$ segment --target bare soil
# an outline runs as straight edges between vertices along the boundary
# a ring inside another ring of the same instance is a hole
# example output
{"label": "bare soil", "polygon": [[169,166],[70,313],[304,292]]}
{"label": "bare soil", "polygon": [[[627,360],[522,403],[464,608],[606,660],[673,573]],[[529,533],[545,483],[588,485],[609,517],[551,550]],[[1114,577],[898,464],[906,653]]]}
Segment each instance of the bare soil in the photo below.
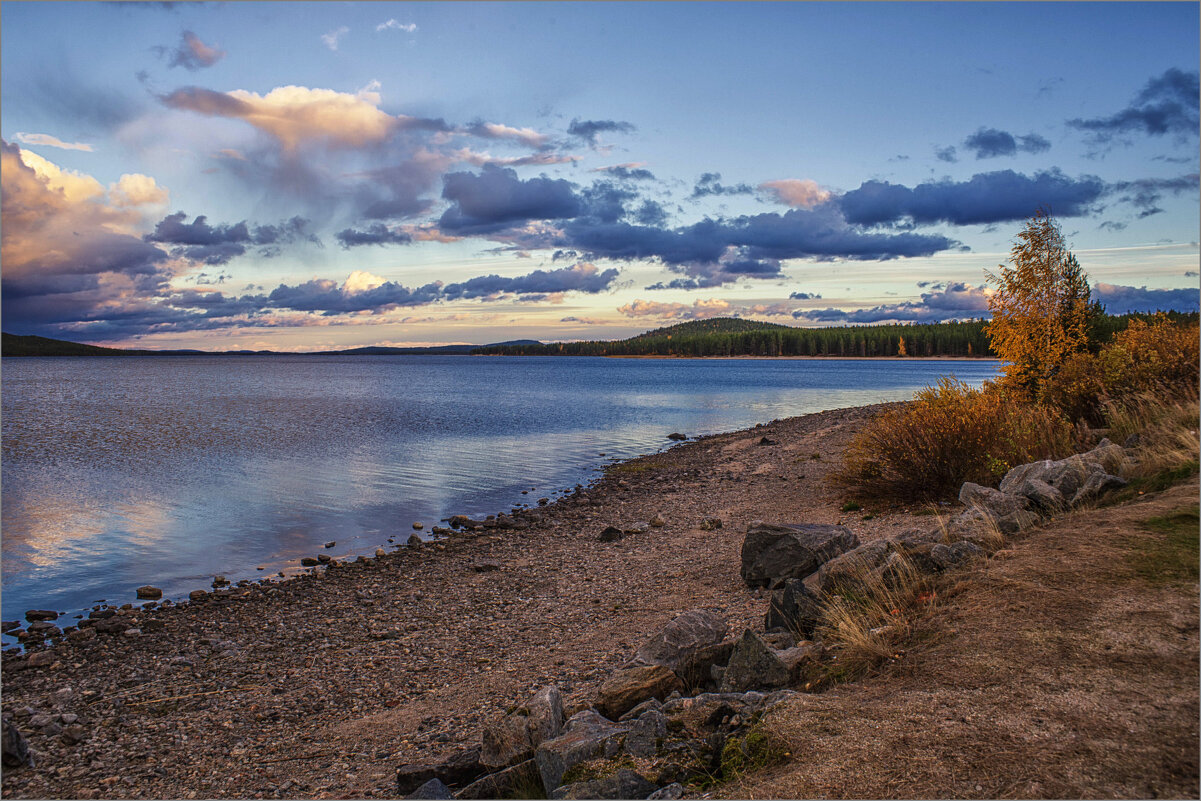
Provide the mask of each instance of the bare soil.
{"label": "bare soil", "polygon": [[[732,632],[761,625],[768,597],[739,579],[739,549],[750,521],[843,523],[865,540],[933,524],[927,507],[841,511],[844,498],[824,482],[855,430],[887,405],[818,413],[681,444],[669,451],[616,465],[596,484],[537,511],[541,518],[524,531],[479,531],[289,580],[239,588],[240,596],[125,613],[135,634],[101,634],[90,642],[59,644],[49,667],[19,669],[20,658],[4,658],[3,701],[36,752],[37,767],[3,771],[4,798],[334,798],[395,796],[394,769],[478,743],[481,729],[543,684],[556,683],[576,708],[591,700],[599,683],[657,629],[684,610],[712,606],[729,614]],[[1197,588],[1144,587],[1099,546],[1140,520],[1197,495],[1195,484],[1131,506],[1075,516],[1023,539],[1008,558],[989,560],[933,617],[926,638],[878,677],[811,696],[774,724],[795,744],[793,761],[714,792],[724,797],[1095,795],[1197,795]],[[74,745],[29,725],[39,715],[77,715],[87,737]],[[614,542],[599,542],[601,529],[650,520],[658,514],[667,524]],[[700,527],[711,516],[724,521],[718,530]]]}

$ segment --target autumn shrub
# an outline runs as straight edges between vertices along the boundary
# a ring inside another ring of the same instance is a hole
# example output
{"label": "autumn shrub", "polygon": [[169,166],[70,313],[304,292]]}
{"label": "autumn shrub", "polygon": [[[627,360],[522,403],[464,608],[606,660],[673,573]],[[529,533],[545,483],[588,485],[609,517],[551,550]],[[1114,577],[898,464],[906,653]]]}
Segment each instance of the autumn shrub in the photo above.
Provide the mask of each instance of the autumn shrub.
{"label": "autumn shrub", "polygon": [[859,496],[891,497],[914,501],[924,501],[954,498],[965,481],[995,486],[1012,466],[1040,459],[1063,457],[1073,452],[1073,427],[1055,408],[1017,400],[995,385],[987,384],[984,389],[975,389],[952,378],[942,378],[936,386],[921,390],[910,404],[884,413],[866,425],[849,446],[843,467],[832,475],[834,481]]}

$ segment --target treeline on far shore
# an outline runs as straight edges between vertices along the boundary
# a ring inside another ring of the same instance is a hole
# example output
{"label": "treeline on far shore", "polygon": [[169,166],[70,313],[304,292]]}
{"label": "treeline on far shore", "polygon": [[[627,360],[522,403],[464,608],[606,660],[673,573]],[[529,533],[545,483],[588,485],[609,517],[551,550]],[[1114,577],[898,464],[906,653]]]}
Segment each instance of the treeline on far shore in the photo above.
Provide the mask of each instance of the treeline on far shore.
{"label": "treeline on far shore", "polygon": [[[995,358],[985,331],[986,320],[978,320],[924,324],[871,325],[822,328],[800,328],[728,318],[684,322],[623,340],[487,346],[473,350],[476,355],[645,356],[710,357],[754,356],[889,357],[972,357]],[[1107,342],[1119,331],[1124,330],[1131,319],[1148,319],[1150,314],[1100,315],[1092,321],[1097,342]],[[1174,322],[1198,319],[1197,313],[1168,312]]]}

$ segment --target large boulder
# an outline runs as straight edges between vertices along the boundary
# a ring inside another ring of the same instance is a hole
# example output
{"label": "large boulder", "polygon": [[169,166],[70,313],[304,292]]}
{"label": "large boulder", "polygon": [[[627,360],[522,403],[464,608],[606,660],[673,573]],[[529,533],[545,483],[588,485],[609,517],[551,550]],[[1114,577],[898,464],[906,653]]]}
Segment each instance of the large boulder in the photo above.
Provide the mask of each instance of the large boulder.
{"label": "large boulder", "polygon": [[603,683],[598,691],[596,706],[601,713],[611,718],[616,719],[643,701],[652,698],[664,699],[673,691],[683,689],[682,683],[674,671],[662,665],[647,665],[624,668],[616,671]]}
{"label": "large boulder", "polygon": [[668,623],[637,650],[629,666],[646,665],[660,665],[679,673],[682,665],[690,661],[697,651],[721,643],[727,631],[728,623],[726,616],[716,611],[698,609],[683,613]]}
{"label": "large boulder", "polygon": [[410,763],[398,767],[396,781],[398,795],[406,795],[430,780],[436,778],[447,785],[456,786],[471,782],[484,773],[488,772],[487,768],[480,764],[480,747],[475,747],[455,752],[441,762],[433,764],[423,763]]}
{"label": "large boulder", "polygon": [[789,579],[779,588],[773,591],[768,610],[765,616],[765,631],[787,631],[804,638],[812,637],[813,633],[821,618],[822,606],[820,597],[809,589],[801,579]]}
{"label": "large boulder", "polygon": [[741,576],[749,586],[777,588],[790,578],[804,578],[815,572],[827,561],[860,545],[857,537],[843,526],[812,524],[780,525],[759,523],[749,527],[741,552]]}
{"label": "large boulder", "polygon": [[[1030,501],[1024,496],[1003,492],[968,482],[961,487],[959,500],[970,508],[988,516],[1002,533],[1009,534],[1016,533],[1036,524],[1040,519],[1038,514],[1030,510]],[[1029,477],[1023,479],[1023,485]]]}
{"label": "large boulder", "polygon": [[839,587],[853,587],[867,583],[882,570],[893,551],[892,543],[887,540],[876,540],[859,546],[836,557],[823,565],[818,574],[818,584],[822,593],[827,595],[836,594]]}
{"label": "large boulder", "polygon": [[551,794],[551,799],[644,799],[659,788],[654,783],[628,768],[622,768],[607,776],[593,780],[579,782],[560,787]]}
{"label": "large boulder", "polygon": [[500,768],[530,759],[538,745],[545,740],[554,738],[560,733],[564,720],[561,694],[555,685],[547,685],[536,692],[525,704],[506,716],[498,723],[483,729],[480,763],[488,768]]}
{"label": "large boulder", "polygon": [[550,794],[560,785],[562,777],[567,770],[585,761],[598,758],[615,756],[619,751],[624,737],[630,729],[630,724],[616,724],[592,710],[584,710],[568,720],[560,736],[542,743],[535,751],[535,762],[546,793]]}
{"label": "large boulder", "polygon": [[792,672],[787,664],[778,657],[776,652],[751,630],[747,629],[735,647],[722,679],[721,690],[724,693],[780,687],[787,685],[792,677]]}
{"label": "large boulder", "polygon": [[1098,446],[1087,452],[1073,455],[1061,460],[1046,460],[1020,465],[1011,469],[1001,481],[1000,492],[1019,495],[1027,481],[1038,480],[1057,490],[1064,499],[1072,500],[1088,482],[1091,476],[1098,474],[1106,475],[1119,469],[1125,459],[1124,449],[1104,438]]}
{"label": "large boulder", "polygon": [[447,785],[437,778],[432,778],[404,797],[406,799],[435,799],[440,800],[453,799],[454,797]]}

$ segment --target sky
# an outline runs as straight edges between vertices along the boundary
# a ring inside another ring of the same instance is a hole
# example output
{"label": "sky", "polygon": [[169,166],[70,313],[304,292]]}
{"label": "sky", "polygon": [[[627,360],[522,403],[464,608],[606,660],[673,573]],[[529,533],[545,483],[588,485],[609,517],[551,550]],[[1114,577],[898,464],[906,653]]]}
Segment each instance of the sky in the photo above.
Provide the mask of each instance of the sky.
{"label": "sky", "polygon": [[3,213],[0,258],[3,330],[120,347],[315,350],[363,346],[613,339],[689,319],[731,315],[804,327],[986,317],[989,273],[1006,261],[1018,231],[1039,208],[1049,209],[1109,312],[1199,309],[1199,6],[1195,3],[70,3],[0,2],[0,123]]}

